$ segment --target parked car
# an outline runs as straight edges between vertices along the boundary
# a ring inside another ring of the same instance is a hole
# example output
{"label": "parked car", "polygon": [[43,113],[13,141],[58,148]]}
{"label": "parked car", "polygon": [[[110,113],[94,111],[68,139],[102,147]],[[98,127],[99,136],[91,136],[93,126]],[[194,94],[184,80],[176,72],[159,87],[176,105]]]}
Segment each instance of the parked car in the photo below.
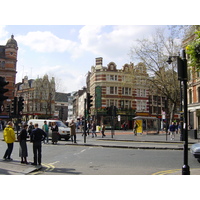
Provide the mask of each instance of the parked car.
{"label": "parked car", "polygon": [[196,143],[192,145],[190,149],[191,152],[196,159],[197,157],[197,159],[200,163],[200,143]]}
{"label": "parked car", "polygon": [[69,140],[70,138],[70,128],[65,125],[62,121],[58,120],[54,120],[38,119],[32,119],[28,121],[28,125],[29,125],[31,121],[33,124],[33,126],[36,122],[38,125],[38,127],[42,129],[43,124],[44,126],[44,121],[48,122],[47,123],[48,126],[49,124],[49,137],[52,137],[52,131],[50,126],[52,122],[55,122],[57,124],[58,128],[58,138],[60,141],[63,137],[65,140]]}

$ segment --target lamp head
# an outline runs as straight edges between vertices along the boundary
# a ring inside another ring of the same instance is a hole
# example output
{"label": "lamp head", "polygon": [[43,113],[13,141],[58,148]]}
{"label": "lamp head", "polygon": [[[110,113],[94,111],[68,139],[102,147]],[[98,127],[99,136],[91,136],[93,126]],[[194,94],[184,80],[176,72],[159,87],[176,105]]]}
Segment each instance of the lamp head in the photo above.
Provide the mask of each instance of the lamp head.
{"label": "lamp head", "polygon": [[172,62],[172,57],[170,55],[168,59],[166,62],[170,65]]}

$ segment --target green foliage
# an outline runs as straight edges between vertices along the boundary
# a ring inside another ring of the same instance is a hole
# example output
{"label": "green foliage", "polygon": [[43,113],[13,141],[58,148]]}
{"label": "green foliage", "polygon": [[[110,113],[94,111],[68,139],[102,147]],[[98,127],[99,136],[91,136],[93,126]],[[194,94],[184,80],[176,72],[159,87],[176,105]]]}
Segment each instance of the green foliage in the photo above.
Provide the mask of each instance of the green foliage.
{"label": "green foliage", "polygon": [[193,42],[186,47],[186,53],[190,56],[189,61],[190,59],[190,66],[195,67],[198,72],[200,69],[200,31],[196,31],[195,33],[197,36]]}

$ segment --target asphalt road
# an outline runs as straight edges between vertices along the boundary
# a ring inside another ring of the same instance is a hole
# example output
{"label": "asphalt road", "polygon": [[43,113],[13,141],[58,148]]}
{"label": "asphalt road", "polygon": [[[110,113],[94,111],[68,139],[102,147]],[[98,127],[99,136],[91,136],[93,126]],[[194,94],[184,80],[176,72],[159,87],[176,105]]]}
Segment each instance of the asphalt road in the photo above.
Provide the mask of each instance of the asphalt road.
{"label": "asphalt road", "polygon": [[[34,172],[30,174],[55,175],[140,175],[163,174],[170,174],[177,171],[180,175],[183,164],[183,151],[179,150],[165,149],[166,150],[154,149],[155,150],[147,149],[112,148],[93,146],[83,146],[83,139],[81,135],[78,135],[78,145],[71,145],[71,141],[59,141],[58,145],[47,144],[43,144],[42,152],[43,156],[42,161],[43,168],[39,171]],[[165,143],[158,143],[150,142],[146,143],[135,140],[134,145],[141,146],[156,146],[162,147]],[[194,157],[188,152],[189,160],[189,165],[191,169],[199,168],[200,165]],[[12,156],[14,160],[20,160],[18,155],[19,151],[19,146],[18,142],[15,142]],[[32,146],[31,142],[27,142],[29,151],[28,162],[33,160]],[[114,141],[104,141],[105,144],[114,144],[118,146],[123,143],[123,145],[130,145],[126,142]],[[87,138],[87,144],[94,143],[92,144],[97,144],[101,141],[96,140],[96,138]],[[0,149],[2,153],[2,158],[6,147],[5,141],[0,141]],[[167,145],[171,147],[171,142]],[[174,144],[176,145],[181,146],[181,144]]]}
{"label": "asphalt road", "polygon": [[[168,170],[176,171],[181,170],[183,161],[183,155],[182,151],[176,150],[151,150],[131,149],[111,148],[97,147],[93,147],[70,145],[64,145],[67,143],[64,141],[57,144],[59,145],[45,144],[43,146],[43,157],[42,161],[43,167],[40,171],[31,173],[33,174],[54,175],[144,175],[159,174],[163,174],[172,173]],[[200,164],[189,153],[189,160],[190,168],[199,168]],[[15,143],[15,148],[13,152],[13,158],[17,158],[18,154],[18,143]],[[32,144],[28,143],[29,153],[29,161],[32,161]]]}

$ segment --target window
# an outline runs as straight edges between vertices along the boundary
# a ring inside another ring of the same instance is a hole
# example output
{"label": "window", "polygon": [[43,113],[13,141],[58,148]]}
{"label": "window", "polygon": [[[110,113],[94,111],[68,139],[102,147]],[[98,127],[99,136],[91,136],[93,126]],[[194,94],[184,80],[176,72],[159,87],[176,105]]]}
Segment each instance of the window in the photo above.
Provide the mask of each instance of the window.
{"label": "window", "polygon": [[118,76],[116,75],[107,75],[107,79],[106,77],[107,81],[118,81]]}
{"label": "window", "polygon": [[123,108],[127,108],[125,109],[131,108],[131,101],[127,100],[120,100],[120,107]]}
{"label": "window", "polygon": [[146,104],[147,104],[146,100],[138,100],[137,103],[137,111],[146,111]]}
{"label": "window", "polygon": [[118,101],[113,99],[107,99],[106,106],[109,107],[113,105],[117,107],[118,107]]}
{"label": "window", "polygon": [[137,89],[137,96],[140,97],[146,97],[146,90],[144,89]]}
{"label": "window", "polygon": [[123,87],[122,90],[122,94],[125,95],[131,95],[131,88],[125,87]]}
{"label": "window", "polygon": [[107,87],[107,94],[118,94],[118,88],[116,87]]}
{"label": "window", "polygon": [[5,68],[5,61],[2,61],[2,68]]}

